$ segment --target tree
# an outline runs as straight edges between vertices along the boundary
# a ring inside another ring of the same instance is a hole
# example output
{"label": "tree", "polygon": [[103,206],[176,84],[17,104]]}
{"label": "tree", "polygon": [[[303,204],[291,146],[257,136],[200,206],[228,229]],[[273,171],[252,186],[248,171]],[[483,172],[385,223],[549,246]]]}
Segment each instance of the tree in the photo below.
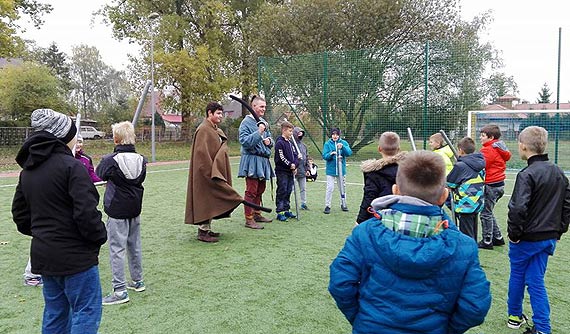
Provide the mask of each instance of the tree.
{"label": "tree", "polygon": [[550,98],[552,94],[546,82],[544,84],[540,91],[539,92],[539,96],[537,100],[537,103],[551,103]]}
{"label": "tree", "polygon": [[505,73],[499,72],[492,74],[489,78],[485,80],[485,92],[489,103],[494,103],[498,97],[504,96],[509,94],[512,95],[516,95],[518,92],[518,86],[515,81],[513,76],[507,76]]}
{"label": "tree", "polygon": [[26,123],[31,115],[32,111],[38,108],[50,108],[67,114],[71,108],[65,101],[62,92],[59,81],[50,71],[46,66],[36,64],[29,62],[24,62],[23,64],[15,66],[9,66],[0,71],[0,115],[9,119]]}
{"label": "tree", "polygon": [[32,58],[38,62],[50,68],[52,73],[58,78],[60,79],[63,88],[66,93],[70,93],[72,86],[70,75],[70,66],[68,60],[68,56],[62,51],[60,51],[56,43],[52,42],[48,48],[37,48],[32,51]]}
{"label": "tree", "polygon": [[48,4],[43,4],[35,0],[0,0],[0,57],[17,57],[25,53],[25,43],[17,34],[19,28],[15,22],[24,16],[29,17],[38,29],[43,24],[42,15],[51,12],[52,6]]}
{"label": "tree", "polygon": [[77,106],[84,118],[94,117],[94,115],[102,110],[104,105],[114,105],[120,101],[127,100],[130,93],[130,87],[128,83],[125,79],[123,71],[117,71],[104,63],[97,48],[84,45],[72,47],[72,54],[70,66],[70,72],[73,90],[71,98]]}
{"label": "tree", "polygon": [[[323,127],[325,134],[332,125],[341,126],[344,130],[344,135],[355,152],[371,143],[383,128],[382,124],[390,124],[390,130],[405,130],[406,126],[422,126],[421,114],[424,92],[425,41],[436,40],[429,46],[429,113],[434,118],[431,127],[456,129],[462,126],[460,120],[467,109],[479,104],[481,97],[480,79],[487,63],[493,60],[492,46],[480,42],[477,33],[486,24],[488,17],[484,15],[469,22],[459,20],[454,4],[437,0],[406,1],[342,0],[299,0],[287,6],[265,5],[252,22],[256,22],[251,31],[258,52],[280,55],[274,58],[262,58],[261,63],[264,94],[272,101],[283,103],[284,98],[296,103]],[[269,40],[262,36],[273,36]]]}
{"label": "tree", "polygon": [[[265,0],[190,0],[186,1],[174,0],[158,2],[149,0],[126,0],[117,4],[107,5],[100,13],[113,24],[114,37],[140,43],[148,48],[149,32],[154,23],[145,18],[151,13],[156,12],[161,16],[157,19],[158,28],[153,30],[156,35],[154,48],[155,52],[157,87],[171,85],[176,88],[178,97],[172,108],[181,112],[190,123],[195,113],[201,114],[206,99],[220,100],[228,92],[237,90],[246,95],[252,92],[256,76],[256,56],[252,54],[243,28],[246,22]],[[148,79],[148,64],[141,73]],[[144,63],[151,63],[147,52],[145,52]],[[136,80],[142,85],[145,80]],[[192,75],[192,80],[187,79]]]}

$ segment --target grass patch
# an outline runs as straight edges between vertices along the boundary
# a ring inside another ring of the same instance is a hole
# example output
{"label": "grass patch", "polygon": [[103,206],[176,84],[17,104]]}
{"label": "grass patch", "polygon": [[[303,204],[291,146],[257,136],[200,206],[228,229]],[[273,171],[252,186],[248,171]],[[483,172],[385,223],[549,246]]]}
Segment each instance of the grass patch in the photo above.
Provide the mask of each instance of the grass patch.
{"label": "grass patch", "polygon": [[[318,181],[307,185],[309,211],[301,211],[301,219],[267,224],[264,230],[256,231],[244,228],[243,208],[239,207],[230,218],[213,222],[213,228],[223,234],[218,244],[205,244],[196,240],[196,228],[183,224],[188,166],[184,164],[149,167],[142,216],[142,235],[143,263],[147,292],[130,292],[131,303],[105,307],[100,333],[300,333],[349,333],[352,329],[335,305],[327,290],[330,263],[341,248],[354,223],[362,193],[362,178],[357,163],[350,163],[348,170],[347,200],[350,212],[341,212],[338,202],[338,192],[334,193],[331,215],[323,215],[325,187],[323,167]],[[4,278],[0,293],[3,297],[0,318],[1,333],[37,333],[41,327],[43,304],[41,289],[22,286],[22,275],[27,260],[30,240],[17,232],[11,220],[10,209],[16,178],[0,178],[0,216],[5,225],[0,231],[0,240],[7,243],[0,246],[0,270]],[[506,326],[506,301],[509,267],[506,247],[497,247],[492,251],[480,251],[480,259],[492,287],[493,304],[484,324],[467,333],[513,334]],[[566,261],[569,253],[567,237],[559,243],[554,257],[550,258],[546,280],[551,302],[553,333],[570,333],[569,294],[564,278],[570,274]],[[106,245],[101,249],[100,260],[101,281],[105,294],[111,290],[108,250]],[[499,200],[496,211],[502,229],[505,233],[506,207],[509,197]],[[234,186],[242,194],[245,181],[236,177],[238,159],[233,159]],[[264,198],[266,206],[274,207],[269,186]],[[511,194],[515,174],[509,174],[506,193]],[[188,146],[179,145],[180,156],[189,156]],[[89,141],[87,151],[95,151],[94,143]],[[525,312],[532,313],[526,296]]]}

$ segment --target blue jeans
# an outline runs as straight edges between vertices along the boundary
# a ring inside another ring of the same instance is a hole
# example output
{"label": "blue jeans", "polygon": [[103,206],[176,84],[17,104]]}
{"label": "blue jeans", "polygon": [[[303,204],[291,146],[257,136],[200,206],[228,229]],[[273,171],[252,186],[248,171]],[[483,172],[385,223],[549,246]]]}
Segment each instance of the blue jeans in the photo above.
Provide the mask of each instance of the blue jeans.
{"label": "blue jeans", "polygon": [[276,174],[277,180],[276,203],[276,211],[277,213],[290,210],[290,196],[292,192],[294,184],[294,178],[292,172],[287,172],[277,171]]}
{"label": "blue jeans", "polygon": [[504,186],[493,187],[485,184],[484,191],[484,207],[480,215],[480,217],[482,228],[482,232],[481,232],[483,241],[487,243],[493,243],[493,238],[497,239],[501,239],[502,235],[496,221],[493,211],[495,206],[498,201],[504,194]]}
{"label": "blue jeans", "polygon": [[76,274],[63,276],[53,276],[43,275],[43,292],[45,303],[42,328],[42,334],[96,334],[100,325],[102,314],[102,295],[98,267],[94,266],[84,271]]}
{"label": "blue jeans", "polygon": [[544,280],[545,273],[547,268],[548,256],[553,255],[556,245],[556,239],[540,241],[533,242],[529,241],[521,241],[516,244],[509,242],[509,256],[511,269],[509,282],[508,295],[508,314],[519,316],[522,314],[522,306],[524,295],[524,287],[527,286],[527,288],[533,313],[532,320],[537,330],[546,333],[551,333],[550,318],[550,309],[549,302]]}

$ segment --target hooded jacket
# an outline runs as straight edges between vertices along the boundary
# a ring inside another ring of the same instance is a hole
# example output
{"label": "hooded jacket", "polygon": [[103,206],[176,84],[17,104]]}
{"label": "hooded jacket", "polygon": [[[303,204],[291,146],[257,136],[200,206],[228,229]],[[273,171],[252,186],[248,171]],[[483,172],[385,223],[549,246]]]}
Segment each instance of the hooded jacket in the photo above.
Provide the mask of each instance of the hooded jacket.
{"label": "hooded jacket", "polygon": [[485,161],[482,153],[473,153],[459,157],[457,162],[447,177],[447,185],[452,191],[455,203],[455,211],[458,213],[468,214],[481,212],[484,205],[484,195]]}
{"label": "hooded jacket", "polygon": [[274,158],[275,164],[275,172],[293,173],[291,166],[293,163],[296,167],[299,164],[298,159],[298,154],[292,142],[293,138],[287,140],[282,136],[278,136],[275,146],[275,154]]}
{"label": "hooded jacket", "polygon": [[83,150],[81,150],[75,153],[75,158],[79,160],[85,167],[88,171],[90,177],[93,183],[101,181],[101,180],[96,174],[93,165],[92,158],[84,153]]}
{"label": "hooded jacket", "polygon": [[[326,162],[326,175],[338,177],[339,175],[337,159],[337,155],[332,153],[337,151],[336,146],[337,142],[336,142],[330,139],[325,142],[323,149],[322,157]],[[342,159],[342,170],[340,175],[346,175],[346,157],[352,155],[352,150],[349,145],[347,141],[339,138],[337,143],[341,143],[343,146],[339,152]]]}
{"label": "hooded jacket", "polygon": [[111,217],[117,219],[128,219],[138,217],[142,210],[142,204],[144,189],[142,184],[146,177],[146,168],[147,158],[135,152],[135,145],[118,145],[114,147],[114,152],[103,157],[101,163],[97,166],[96,173],[103,181],[108,181],[104,196],[104,211]]}
{"label": "hooded jacket", "polygon": [[[339,308],[352,325],[354,334],[371,333],[411,334],[416,333],[444,334],[463,333],[469,329],[482,323],[491,305],[490,285],[479,263],[477,246],[474,240],[459,232],[453,224],[439,233],[426,237],[414,237],[394,231],[384,225],[381,218],[372,218],[354,228],[341,251],[331,265],[329,289]],[[407,219],[438,215],[444,220],[441,207],[405,201],[406,197],[389,195],[388,208],[403,213],[402,217]]]}
{"label": "hooded jacket", "polygon": [[500,183],[500,185],[504,185],[506,162],[510,160],[511,156],[511,153],[503,142],[496,139],[493,139],[483,144],[483,146],[480,151],[484,156],[486,164],[485,169],[486,171],[485,184],[489,184]]}
{"label": "hooded jacket", "polygon": [[22,168],[12,205],[13,219],[21,233],[32,236],[31,251],[32,273],[46,275],[71,275],[84,271],[97,264],[100,247],[107,241],[107,234],[101,213],[97,210],[99,195],[84,166],[73,155],[67,145],[48,132],[42,131],[34,134],[26,140],[16,157],[16,161]]}
{"label": "hooded jacket", "polygon": [[396,155],[380,159],[372,159],[362,162],[361,167],[363,174],[364,181],[363,196],[356,222],[360,223],[373,217],[373,215],[367,211],[373,200],[380,197],[392,194],[392,187],[395,183],[398,166],[398,162],[404,158],[406,153],[405,152],[401,152]]}
{"label": "hooded jacket", "polygon": [[307,146],[303,143],[302,138],[303,137],[299,138],[299,133],[301,132],[305,133],[305,131],[299,127],[295,127],[293,131],[293,137],[299,149],[302,158],[298,161],[297,172],[295,176],[297,178],[302,178],[306,177],[306,172],[310,170],[310,167],[308,163],[308,151]]}

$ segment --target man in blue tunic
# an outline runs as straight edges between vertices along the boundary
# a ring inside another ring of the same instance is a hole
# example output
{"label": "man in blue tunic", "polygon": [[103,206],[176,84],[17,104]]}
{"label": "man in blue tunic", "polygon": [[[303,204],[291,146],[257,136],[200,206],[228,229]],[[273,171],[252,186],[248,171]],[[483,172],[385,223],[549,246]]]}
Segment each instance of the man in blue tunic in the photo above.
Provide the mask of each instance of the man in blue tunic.
{"label": "man in blue tunic", "polygon": [[[266,188],[266,180],[270,179],[275,176],[269,160],[274,142],[271,136],[268,124],[263,118],[266,108],[266,103],[264,99],[258,96],[254,96],[251,103],[252,108],[260,118],[261,122],[257,122],[252,115],[247,115],[240,124],[239,131],[239,141],[241,145],[241,158],[239,166],[238,177],[245,177],[246,181],[246,187],[244,200],[261,206],[262,196]],[[268,223],[273,220],[263,217],[259,212],[248,206],[244,206],[245,218],[246,218],[245,227],[255,229],[264,229],[258,222]]]}

